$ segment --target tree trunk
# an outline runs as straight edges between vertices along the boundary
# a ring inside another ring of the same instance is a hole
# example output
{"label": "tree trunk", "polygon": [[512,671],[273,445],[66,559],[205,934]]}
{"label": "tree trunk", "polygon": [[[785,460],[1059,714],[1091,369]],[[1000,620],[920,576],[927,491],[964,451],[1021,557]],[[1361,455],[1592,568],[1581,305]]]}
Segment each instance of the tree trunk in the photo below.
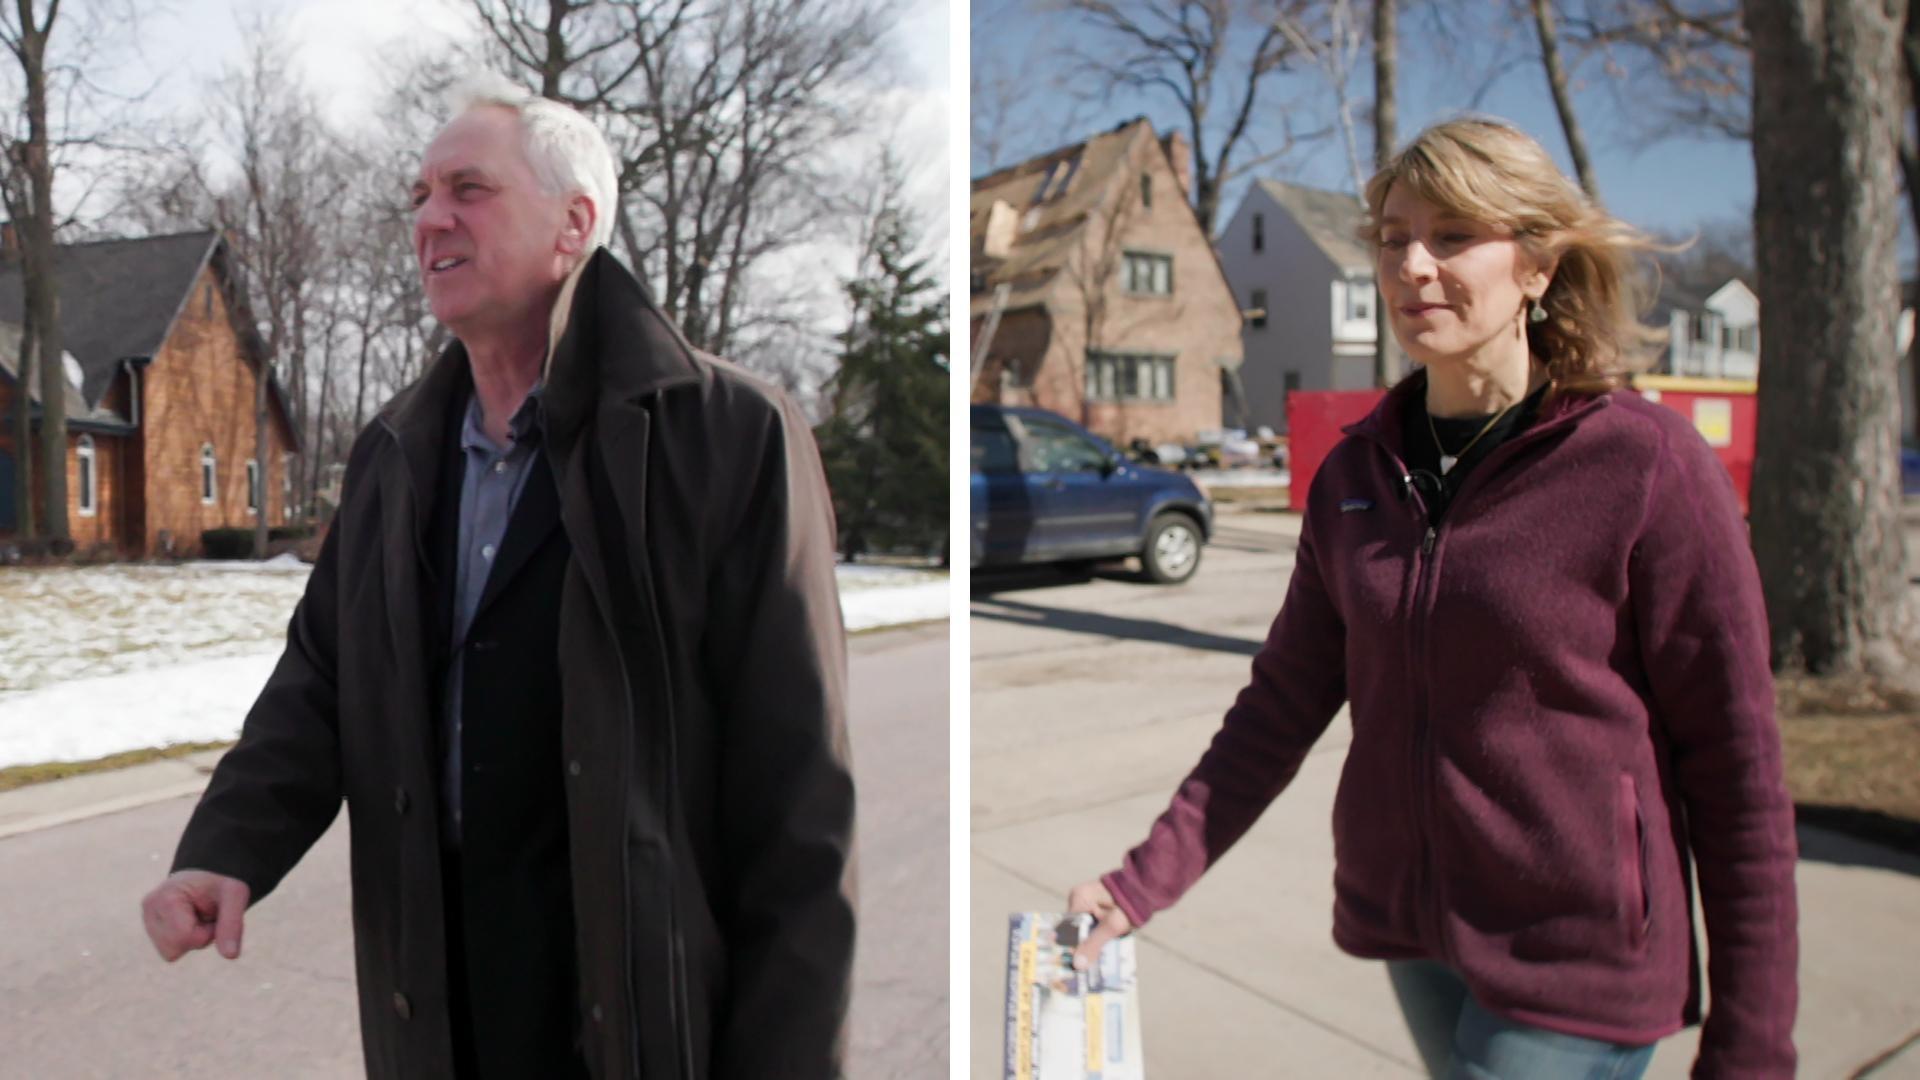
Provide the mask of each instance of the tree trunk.
{"label": "tree trunk", "polygon": [[1550,0],[1531,0],[1533,13],[1544,65],[1555,105],[1579,181],[1589,198],[1599,203],[1599,191],[1582,132],[1569,95],[1566,74],[1561,60]]}
{"label": "tree trunk", "polygon": [[[1904,84],[1906,88],[1906,113],[1900,119],[1900,163],[1912,228],[1920,231],[1920,131],[1915,126],[1920,123],[1920,5],[1909,0],[1904,29],[1902,53]],[[1916,301],[1914,326],[1906,360],[1913,398],[1910,404],[1916,437],[1920,437],[1920,300]]]}
{"label": "tree trunk", "polygon": [[[1375,0],[1373,30],[1374,52],[1374,163],[1376,170],[1384,167],[1392,157],[1397,139],[1397,0]],[[1374,308],[1376,386],[1383,388],[1393,385],[1398,373],[1396,351],[1385,309],[1384,290],[1377,287]]]}
{"label": "tree trunk", "polygon": [[34,476],[32,464],[35,459],[32,434],[30,389],[35,369],[34,361],[36,330],[32,317],[32,310],[29,305],[25,310],[12,418],[15,450],[14,473],[14,503],[16,535],[23,538],[36,535],[37,511],[33,500]]}
{"label": "tree trunk", "polygon": [[1899,510],[1896,321],[1897,314],[1895,149],[1902,0],[1781,0],[1745,6],[1744,18],[1753,46],[1755,199],[1754,230],[1762,323],[1757,450],[1751,505],[1752,535],[1771,625],[1773,662],[1776,668],[1801,662],[1815,674],[1859,669],[1869,646],[1890,640],[1906,590]]}
{"label": "tree trunk", "polygon": [[65,372],[56,282],[57,264],[53,234],[52,176],[45,55],[50,25],[35,26],[31,0],[17,0],[21,26],[21,58],[26,85],[29,139],[24,151],[32,211],[20,238],[27,249],[27,300],[36,327],[39,345],[42,417],[40,445],[40,462],[45,500],[40,534],[60,546],[71,542],[67,510]]}
{"label": "tree trunk", "polygon": [[265,477],[269,454],[269,431],[270,427],[269,402],[270,364],[263,359],[256,370],[255,405],[255,478],[252,482],[260,489],[248,495],[255,503],[253,556],[257,559],[265,559],[268,540],[268,520]]}

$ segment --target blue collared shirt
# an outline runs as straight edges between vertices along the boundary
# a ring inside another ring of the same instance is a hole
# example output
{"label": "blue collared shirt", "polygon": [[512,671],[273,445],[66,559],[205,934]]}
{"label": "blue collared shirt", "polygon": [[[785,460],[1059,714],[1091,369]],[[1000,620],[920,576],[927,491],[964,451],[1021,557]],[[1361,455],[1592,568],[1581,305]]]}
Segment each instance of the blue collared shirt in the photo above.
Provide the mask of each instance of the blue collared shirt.
{"label": "blue collared shirt", "polygon": [[459,844],[462,815],[462,747],[464,646],[514,510],[539,454],[541,438],[540,385],[534,386],[509,422],[509,445],[502,449],[487,435],[477,394],[470,398],[460,439],[465,465],[459,504],[456,568],[445,715],[446,753],[442,789],[449,842]]}

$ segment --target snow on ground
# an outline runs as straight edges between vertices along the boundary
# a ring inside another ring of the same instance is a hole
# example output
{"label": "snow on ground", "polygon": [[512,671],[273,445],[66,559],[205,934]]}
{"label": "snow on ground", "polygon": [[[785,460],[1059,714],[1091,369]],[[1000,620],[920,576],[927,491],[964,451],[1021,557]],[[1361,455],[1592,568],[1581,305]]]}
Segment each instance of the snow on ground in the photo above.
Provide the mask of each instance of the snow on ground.
{"label": "snow on ground", "polygon": [[1290,471],[1282,469],[1258,468],[1243,468],[1228,470],[1201,470],[1190,473],[1195,482],[1204,488],[1221,487],[1284,487],[1290,485]]}
{"label": "snow on ground", "polygon": [[272,563],[192,563],[175,567],[131,564],[80,568],[0,568],[0,702],[17,692],[79,679],[208,659],[278,650],[283,643],[287,621],[305,586],[308,567]]}
{"label": "snow on ground", "polygon": [[[126,565],[88,568],[0,569],[0,766],[96,758],[125,750],[233,738],[283,648],[286,622],[306,582],[308,568],[296,561],[260,563],[191,562],[175,567]],[[946,617],[949,609],[948,574],[924,569],[860,565],[837,567],[847,630],[855,631]]]}

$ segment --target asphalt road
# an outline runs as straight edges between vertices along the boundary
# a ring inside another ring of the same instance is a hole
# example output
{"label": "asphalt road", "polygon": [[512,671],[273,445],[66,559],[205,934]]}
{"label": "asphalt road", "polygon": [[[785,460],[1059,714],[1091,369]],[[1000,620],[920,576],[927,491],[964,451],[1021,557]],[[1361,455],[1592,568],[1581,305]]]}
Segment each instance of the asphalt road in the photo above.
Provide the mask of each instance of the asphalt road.
{"label": "asphalt road", "polygon": [[[162,875],[193,801],[181,798],[0,841],[0,1079],[348,1077],[363,1075],[354,994],[344,815],[278,889],[249,915],[241,960],[229,964],[207,949],[170,966],[157,959],[140,926],[138,900]],[[849,1065],[854,1078],[945,1077],[948,1066],[948,634],[942,624],[861,635],[852,642],[850,729],[860,801],[861,924]]]}

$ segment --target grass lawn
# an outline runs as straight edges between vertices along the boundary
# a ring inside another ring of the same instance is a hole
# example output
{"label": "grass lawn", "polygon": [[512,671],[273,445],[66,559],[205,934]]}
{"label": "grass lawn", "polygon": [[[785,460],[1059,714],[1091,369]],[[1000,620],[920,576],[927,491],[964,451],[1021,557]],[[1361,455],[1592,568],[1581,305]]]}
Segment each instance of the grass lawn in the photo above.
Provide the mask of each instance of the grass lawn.
{"label": "grass lawn", "polygon": [[1801,676],[1782,676],[1778,681],[1778,711],[1787,781],[1801,821],[1920,854],[1920,702],[1876,689],[1867,679],[1856,677],[1816,680]]}
{"label": "grass lawn", "polygon": [[31,764],[0,768],[0,792],[16,789],[27,785],[58,780],[78,775],[106,771],[161,760],[183,757],[203,751],[229,747],[232,742],[202,742],[178,744],[162,748],[132,750],[86,761]]}

